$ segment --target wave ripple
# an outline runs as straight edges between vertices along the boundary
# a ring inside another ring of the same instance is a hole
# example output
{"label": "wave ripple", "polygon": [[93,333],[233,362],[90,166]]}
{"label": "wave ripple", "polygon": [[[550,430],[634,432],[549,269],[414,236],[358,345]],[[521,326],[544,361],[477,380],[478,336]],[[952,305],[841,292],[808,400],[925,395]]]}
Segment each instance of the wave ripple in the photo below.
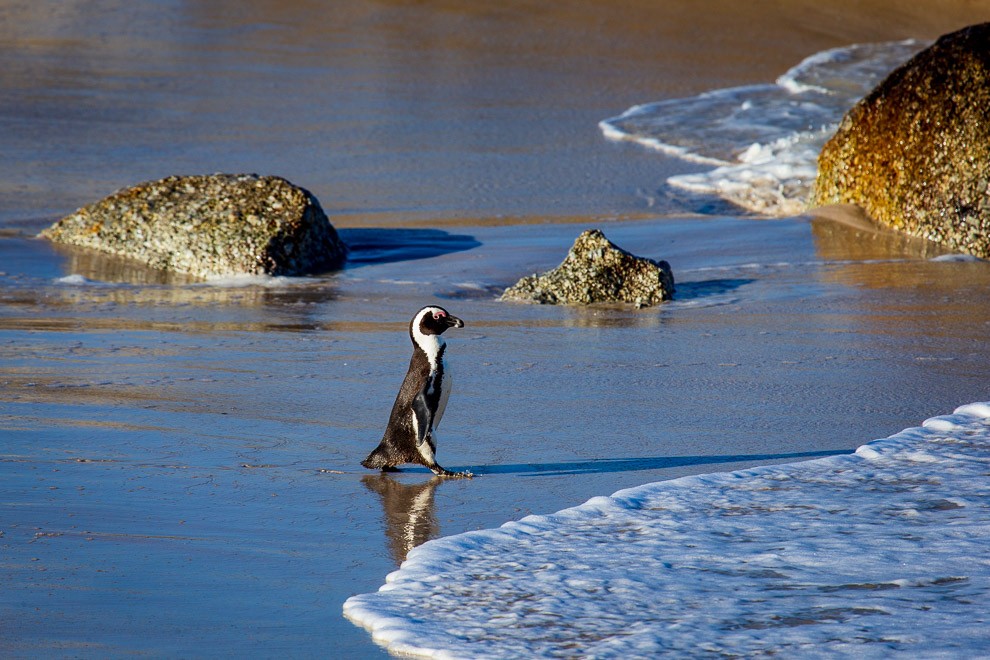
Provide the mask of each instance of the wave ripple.
{"label": "wave ripple", "polygon": [[716,167],[708,172],[674,176],[667,180],[670,185],[695,194],[715,195],[753,212],[770,216],[794,215],[804,211],[817,170],[817,155],[834,132],[845,113],[895,68],[926,46],[927,42],[907,41],[855,45],[822,51],[807,58],[770,84],[747,86],[712,91],[693,97],[634,106],[619,116],[601,121],[599,125],[606,138],[636,142],[684,159]]}

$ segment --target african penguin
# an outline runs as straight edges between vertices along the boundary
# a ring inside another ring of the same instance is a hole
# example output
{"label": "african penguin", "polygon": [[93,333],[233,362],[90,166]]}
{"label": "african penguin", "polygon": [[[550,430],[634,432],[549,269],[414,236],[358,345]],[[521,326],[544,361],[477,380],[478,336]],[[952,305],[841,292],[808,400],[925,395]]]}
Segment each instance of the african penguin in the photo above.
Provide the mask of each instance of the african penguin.
{"label": "african penguin", "polygon": [[451,390],[451,377],[444,358],[446,346],[441,334],[451,327],[464,327],[463,321],[437,306],[426,306],[415,314],[409,325],[409,333],[414,348],[408,371],[393,405],[388,424],[380,444],[362,463],[365,468],[396,472],[398,464],[417,463],[427,467],[438,476],[471,476],[470,473],[454,473],[443,468],[436,461],[436,441],[435,430],[441,421]]}

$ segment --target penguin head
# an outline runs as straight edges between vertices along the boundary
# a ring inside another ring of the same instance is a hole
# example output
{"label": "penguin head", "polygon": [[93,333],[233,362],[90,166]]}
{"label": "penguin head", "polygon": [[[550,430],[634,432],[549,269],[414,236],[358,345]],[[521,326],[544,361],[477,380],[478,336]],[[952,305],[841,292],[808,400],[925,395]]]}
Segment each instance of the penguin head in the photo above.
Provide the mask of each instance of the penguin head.
{"label": "penguin head", "polygon": [[440,306],[428,306],[421,309],[413,318],[411,324],[411,330],[414,335],[417,330],[420,334],[427,335],[439,335],[446,331],[449,327],[463,327],[464,324],[462,320],[452,315]]}

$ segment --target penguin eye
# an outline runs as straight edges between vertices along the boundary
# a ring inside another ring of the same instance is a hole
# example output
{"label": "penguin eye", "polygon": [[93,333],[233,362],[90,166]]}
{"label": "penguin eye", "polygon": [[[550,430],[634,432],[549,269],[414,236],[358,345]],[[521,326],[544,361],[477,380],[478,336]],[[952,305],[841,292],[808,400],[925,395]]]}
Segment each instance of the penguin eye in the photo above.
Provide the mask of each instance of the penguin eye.
{"label": "penguin eye", "polygon": [[445,316],[444,312],[440,311],[433,312],[433,316],[435,320],[439,320]]}

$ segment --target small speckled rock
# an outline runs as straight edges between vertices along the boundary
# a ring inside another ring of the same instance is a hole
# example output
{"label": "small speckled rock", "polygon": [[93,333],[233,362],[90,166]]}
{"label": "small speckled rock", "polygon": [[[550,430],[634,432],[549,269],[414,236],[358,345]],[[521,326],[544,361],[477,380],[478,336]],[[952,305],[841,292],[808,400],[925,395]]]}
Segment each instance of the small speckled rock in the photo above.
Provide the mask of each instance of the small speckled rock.
{"label": "small speckled rock", "polygon": [[626,302],[640,307],[655,305],[672,298],[674,293],[674,279],[668,263],[634,256],[611,243],[600,230],[592,229],[584,232],[577,238],[564,261],[556,268],[543,274],[525,277],[504,292],[500,300],[532,302],[543,304],[587,304],[603,302]]}
{"label": "small speckled rock", "polygon": [[947,34],[892,73],[848,113],[819,156],[819,169],[812,204],[854,203],[880,223],[980,257],[990,257],[990,22]]}
{"label": "small speckled rock", "polygon": [[206,176],[174,176],[125,189],[61,219],[40,234],[54,242],[82,246],[142,261],[153,268],[205,277],[244,274],[298,275],[335,269],[345,261],[347,250],[314,195],[277,176],[215,174]]}

